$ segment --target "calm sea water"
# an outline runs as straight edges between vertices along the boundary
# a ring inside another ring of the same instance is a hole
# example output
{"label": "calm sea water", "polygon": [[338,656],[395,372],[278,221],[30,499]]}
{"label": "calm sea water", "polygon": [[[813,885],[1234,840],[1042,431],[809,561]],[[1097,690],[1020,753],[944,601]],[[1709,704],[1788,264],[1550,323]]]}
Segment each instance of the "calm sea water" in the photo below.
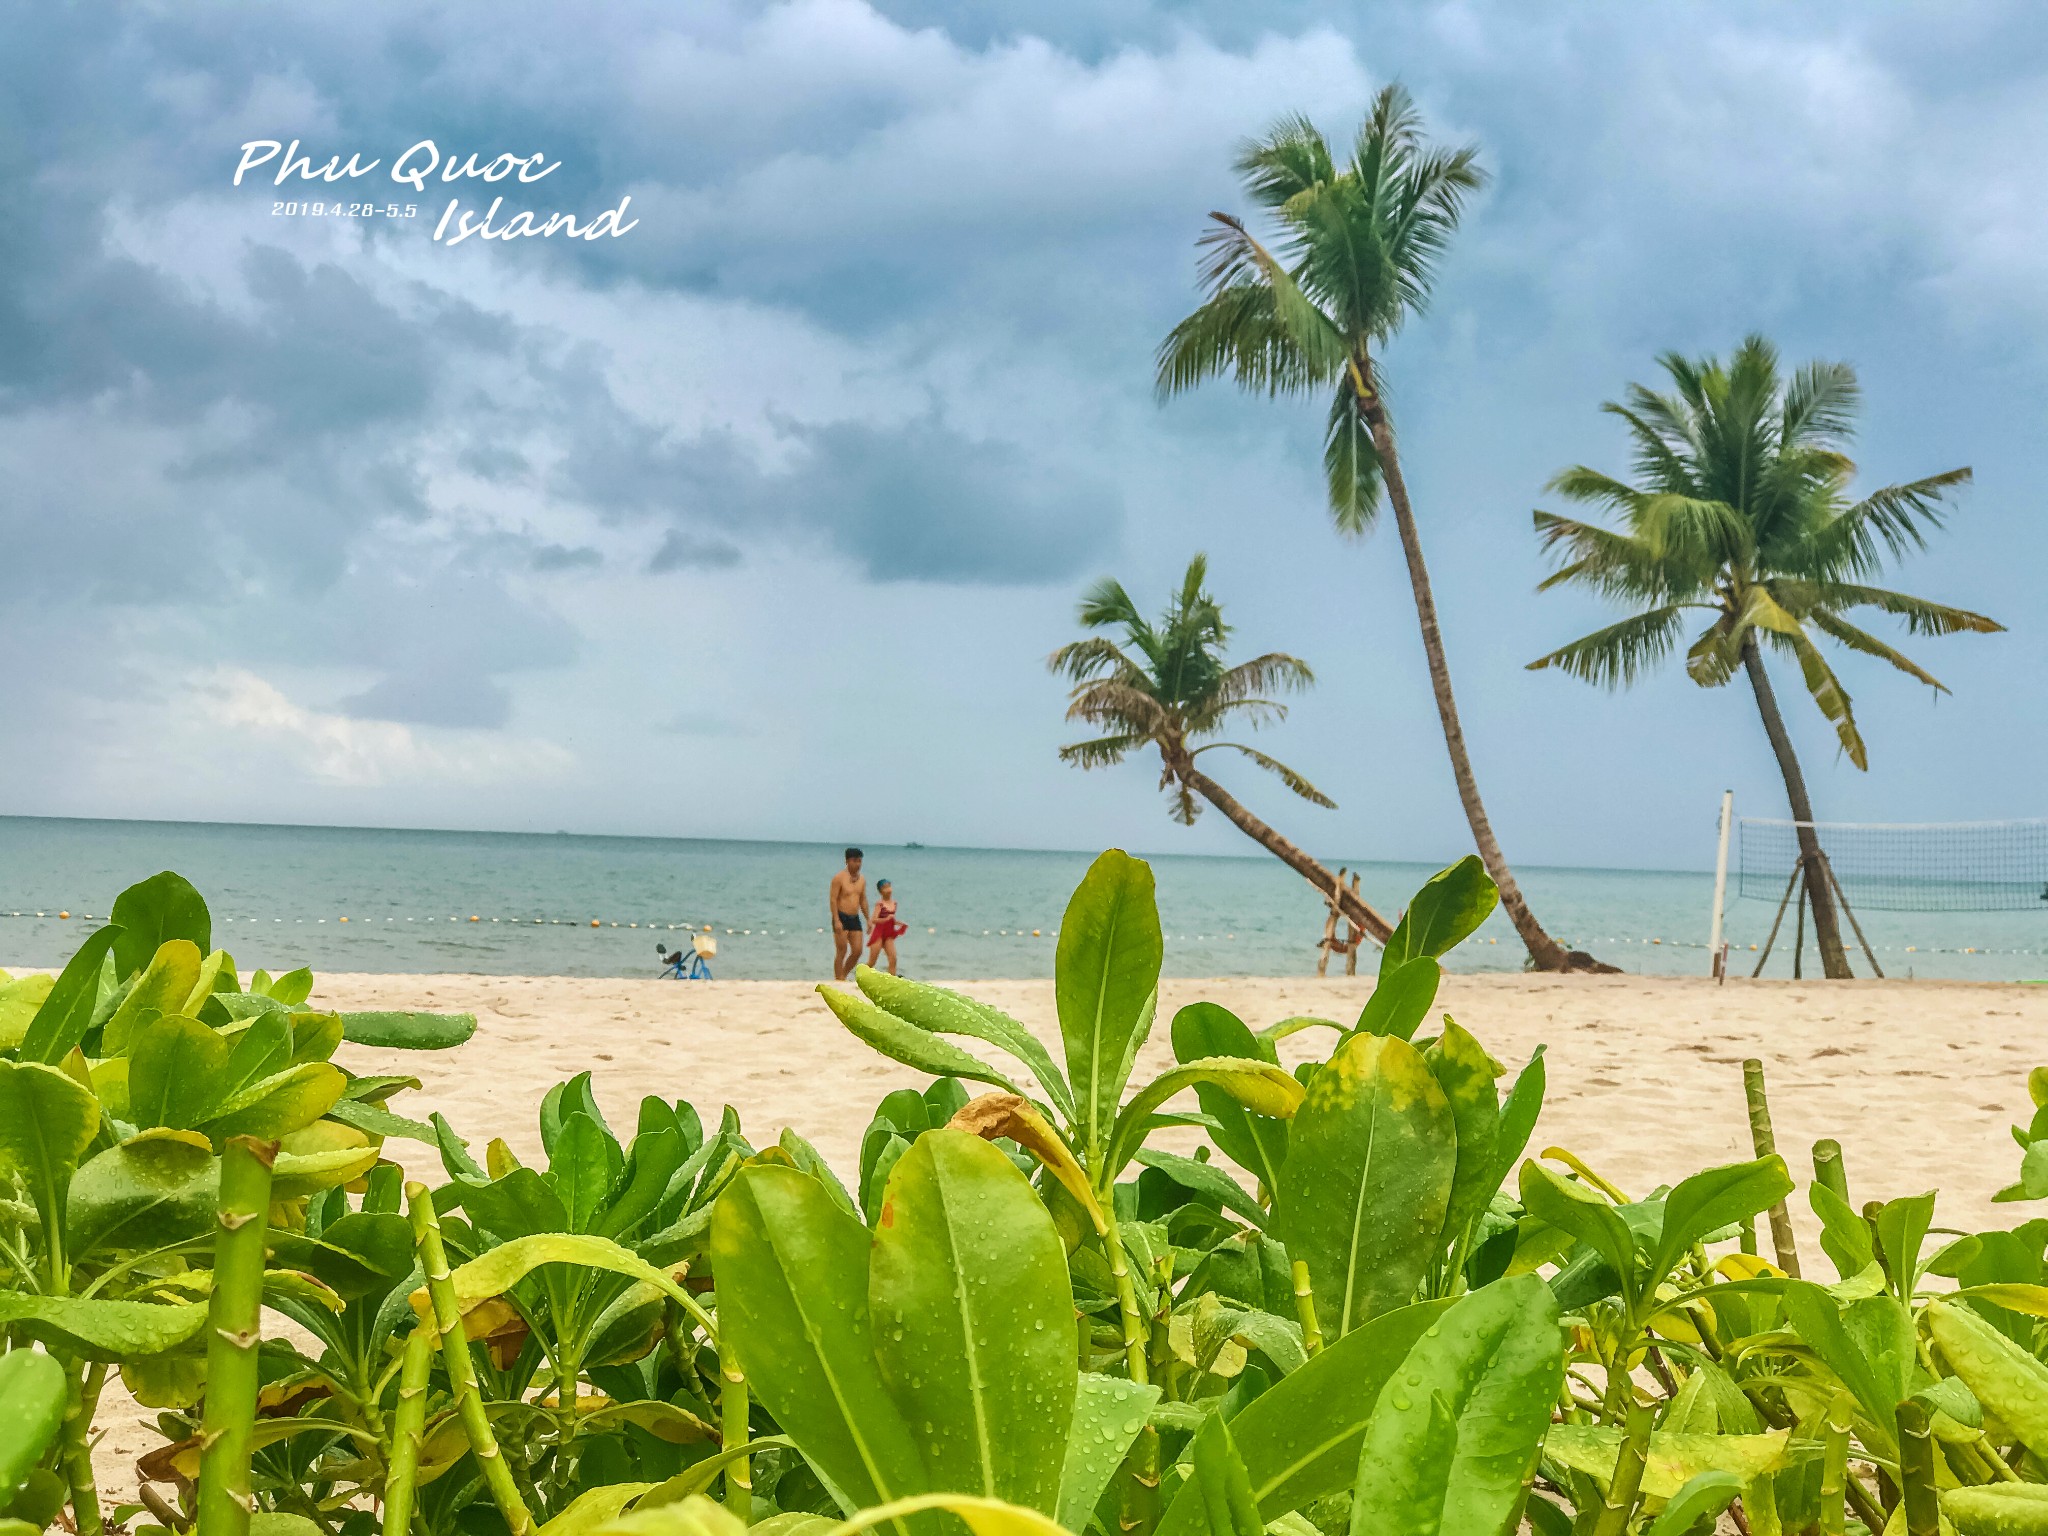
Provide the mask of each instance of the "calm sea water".
{"label": "calm sea water", "polygon": [[[713,926],[719,977],[808,978],[830,973],[824,892],[841,850],[811,844],[0,817],[0,966],[60,964],[123,886],[163,868],[179,870],[205,893],[216,919],[216,940],[246,968],[608,976],[654,975],[656,941],[674,944],[682,927]],[[868,874],[893,879],[910,932],[899,944],[905,972],[940,978],[1048,976],[1063,904],[1092,856],[1081,853],[876,846],[868,850]],[[1312,972],[1324,907],[1302,880],[1269,857],[1152,856],[1167,941],[1166,970],[1177,976],[1298,975]],[[1712,873],[1527,867],[1517,871],[1532,905],[1554,934],[1634,972],[1706,973]],[[1869,913],[1863,926],[1888,974],[1993,979],[2048,977],[2048,909],[2015,913]],[[1498,914],[1450,960],[1454,969],[1518,970],[1523,952]],[[1432,869],[1424,865],[1362,864],[1364,895],[1391,917]],[[1772,904],[1732,898],[1726,928],[1744,973],[1771,922]],[[1790,918],[1766,974],[1789,975]]]}

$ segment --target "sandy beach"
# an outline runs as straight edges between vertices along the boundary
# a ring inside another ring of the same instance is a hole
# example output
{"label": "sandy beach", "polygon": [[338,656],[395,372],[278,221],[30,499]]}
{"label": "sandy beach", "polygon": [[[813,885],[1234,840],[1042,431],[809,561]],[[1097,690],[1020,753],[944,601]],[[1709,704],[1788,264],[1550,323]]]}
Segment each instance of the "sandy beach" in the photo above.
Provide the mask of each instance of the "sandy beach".
{"label": "sandy beach", "polygon": [[[1811,1142],[1830,1135],[1841,1141],[1858,1201],[1941,1188],[1938,1224],[1965,1229],[2025,1219],[2036,1207],[1993,1207],[1991,1194],[2017,1177],[2018,1155],[2006,1127],[2031,1115],[2025,1073],[2048,1057],[2048,987],[1935,981],[1816,983],[1492,975],[1447,977],[1439,1002],[1513,1071],[1540,1045],[1547,1047],[1550,1092],[1530,1150],[1567,1146],[1633,1196],[1710,1165],[1750,1156],[1739,1063],[1750,1055],[1765,1060],[1780,1145],[1803,1183]],[[709,1122],[731,1103],[758,1145],[792,1125],[839,1167],[851,1170],[874,1102],[888,1090],[927,1079],[879,1057],[840,1028],[808,984],[433,976],[325,975],[314,1001],[341,1008],[414,1008],[475,1013],[478,1033],[455,1052],[419,1054],[345,1047],[341,1059],[356,1072],[410,1072],[424,1085],[392,1106],[420,1117],[437,1108],[477,1147],[500,1135],[524,1158],[539,1158],[537,1104],[552,1083],[589,1068],[606,1114],[627,1128],[642,1094],[689,1098]],[[1267,979],[1165,982],[1158,1027],[1139,1064],[1141,1078],[1171,1063],[1164,1022],[1175,1008],[1203,999],[1224,1003],[1256,1028],[1296,1013],[1354,1019],[1370,980]],[[959,984],[1056,1042],[1052,988],[1045,980]],[[125,1499],[136,1453],[151,1442],[140,1421],[116,1422],[98,1457],[110,1491]],[[1328,1032],[1311,1031],[1282,1043],[1287,1062],[1328,1050]],[[387,1153],[438,1179],[432,1150],[394,1141]],[[1802,1202],[1796,1210],[1813,1264],[1825,1273]]]}

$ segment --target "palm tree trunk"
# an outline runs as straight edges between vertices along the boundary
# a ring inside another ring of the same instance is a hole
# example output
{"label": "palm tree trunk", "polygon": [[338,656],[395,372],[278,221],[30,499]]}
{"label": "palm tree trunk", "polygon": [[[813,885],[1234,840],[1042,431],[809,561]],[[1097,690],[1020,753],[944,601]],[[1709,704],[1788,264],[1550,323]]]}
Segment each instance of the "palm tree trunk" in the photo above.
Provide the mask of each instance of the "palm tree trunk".
{"label": "palm tree trunk", "polygon": [[1853,976],[1844,947],[1828,875],[1814,825],[1814,817],[1803,774],[1784,723],[1753,631],[1745,632],[1741,645],[1743,661],[1771,744],[1785,782],[1805,874],[1804,888],[1813,914],[1816,941],[1827,979],[1846,979]]}
{"label": "palm tree trunk", "polygon": [[1432,591],[1389,417],[1376,391],[1359,395],[1359,410],[1371,436],[1405,556],[1435,699],[1457,789],[1480,857],[1498,889],[1500,902],[1539,969],[1557,971],[1576,969],[1611,971],[1616,969],[1579,952],[1569,952],[1541,927],[1523,896],[1493,832],[1476,784],[1455,702]]}
{"label": "palm tree trunk", "polygon": [[1383,946],[1392,933],[1392,924],[1355,893],[1339,882],[1335,874],[1247,809],[1224,788],[1185,760],[1168,765],[1182,782],[1221,812],[1229,821],[1307,879],[1311,885],[1335,901],[1345,917],[1378,944]]}

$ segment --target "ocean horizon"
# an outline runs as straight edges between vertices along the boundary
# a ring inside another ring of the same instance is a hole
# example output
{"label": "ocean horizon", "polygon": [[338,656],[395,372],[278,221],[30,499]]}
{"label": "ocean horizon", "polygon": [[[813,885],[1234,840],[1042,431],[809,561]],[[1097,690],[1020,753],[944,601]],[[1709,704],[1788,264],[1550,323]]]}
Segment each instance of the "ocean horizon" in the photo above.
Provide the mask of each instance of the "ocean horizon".
{"label": "ocean horizon", "polygon": [[[0,816],[0,967],[33,968],[61,964],[127,884],[169,867],[199,887],[215,917],[215,940],[244,970],[309,965],[316,971],[633,977],[657,974],[656,945],[708,927],[718,942],[718,978],[802,979],[831,974],[825,893],[843,844],[618,835]],[[910,932],[898,944],[904,972],[941,979],[1050,976],[1061,911],[1095,851],[867,845],[869,877],[892,879]],[[1312,974],[1325,913],[1320,897],[1281,863],[1249,847],[1242,855],[1135,852],[1153,865],[1166,937],[1166,974],[1179,977]],[[1534,911],[1556,937],[1633,973],[1707,974],[1713,871],[1525,865],[1515,871]],[[2048,974],[2048,912],[1859,913],[1887,975],[2010,981]],[[1359,872],[1364,897],[1391,919],[1436,865],[1355,859],[1318,848],[1317,857]],[[1770,927],[1775,904],[1737,898],[1732,877],[1725,919],[1733,974],[1747,974]],[[1512,928],[1498,912],[1449,961],[1456,971],[1518,971],[1524,955]],[[1790,914],[1765,975],[1790,976]],[[1378,961],[1369,945],[1358,962],[1369,973]],[[1806,975],[1818,969],[1809,941]]]}

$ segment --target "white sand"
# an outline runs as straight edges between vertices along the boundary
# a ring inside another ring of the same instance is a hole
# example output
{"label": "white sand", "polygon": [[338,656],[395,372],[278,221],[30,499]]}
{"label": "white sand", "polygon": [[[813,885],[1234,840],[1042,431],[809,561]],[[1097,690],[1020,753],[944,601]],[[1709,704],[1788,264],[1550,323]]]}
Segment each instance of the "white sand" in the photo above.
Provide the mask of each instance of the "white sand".
{"label": "white sand", "polygon": [[[1941,1226],[2013,1225],[2039,1208],[1991,1205],[1992,1192],[2016,1178],[2019,1154],[2005,1127],[2030,1118],[2026,1071],[2048,1059],[2048,987],[1931,981],[1834,983],[1486,975],[1448,977],[1439,1002],[1513,1071],[1544,1043],[1551,1089],[1530,1152],[1565,1145],[1633,1196],[1703,1167],[1751,1155],[1739,1063],[1750,1055],[1765,1061],[1780,1147],[1803,1184],[1813,1139],[1839,1138],[1857,1202],[1941,1187]],[[849,1176],[874,1103],[887,1090],[928,1080],[875,1054],[840,1028],[808,984],[428,976],[325,975],[314,1002],[341,1008],[411,1008],[476,1013],[476,1037],[451,1053],[410,1053],[345,1047],[341,1059],[354,1071],[416,1074],[424,1091],[399,1095],[392,1107],[419,1116],[439,1108],[476,1148],[500,1135],[525,1159],[539,1158],[537,1105],[548,1086],[586,1068],[615,1127],[629,1131],[642,1094],[689,1098],[712,1124],[722,1103],[735,1105],[757,1146],[792,1124]],[[1138,1063],[1141,1080],[1171,1063],[1165,1023],[1174,1009],[1198,999],[1223,1003],[1256,1028],[1298,1013],[1354,1020],[1370,980],[1232,979],[1165,983],[1156,1033]],[[1021,1019],[1059,1050],[1049,981],[992,981],[958,986]],[[127,1498],[135,1455],[153,1441],[141,1422],[116,1418],[116,1383],[101,1418],[114,1427],[98,1456],[109,1491]],[[1328,1031],[1307,1031],[1282,1044],[1288,1063],[1328,1050]],[[386,1150],[418,1172],[439,1177],[431,1150],[394,1142]],[[1825,1273],[1802,1200],[1796,1207],[1810,1268]]]}

